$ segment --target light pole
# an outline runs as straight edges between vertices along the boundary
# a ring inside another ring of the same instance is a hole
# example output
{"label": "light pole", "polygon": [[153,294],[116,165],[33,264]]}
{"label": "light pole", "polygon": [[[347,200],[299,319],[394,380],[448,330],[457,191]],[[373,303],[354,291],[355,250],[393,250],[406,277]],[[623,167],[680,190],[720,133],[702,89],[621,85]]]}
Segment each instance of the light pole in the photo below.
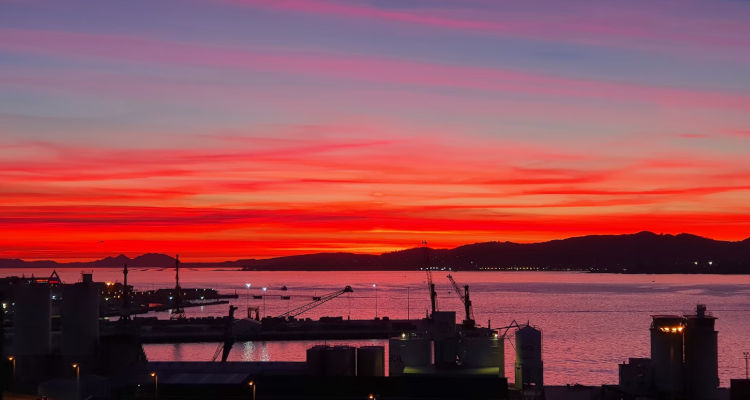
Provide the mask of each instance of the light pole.
{"label": "light pole", "polygon": [[750,360],[750,352],[743,352],[743,356],[745,361],[746,373],[746,379],[750,379],[750,374],[749,376],[748,368],[749,364],[748,363]]}
{"label": "light pole", "polygon": [[12,375],[13,383],[15,380],[16,360],[14,356],[9,356],[8,359],[12,364]]}
{"label": "light pole", "polygon": [[255,400],[256,398],[256,386],[257,386],[253,380],[252,380],[247,384],[251,387],[252,393],[252,400]]}
{"label": "light pole", "polygon": [[158,399],[158,376],[156,372],[152,372],[151,371],[150,376],[154,378],[155,385],[154,386],[154,398],[157,399]]}
{"label": "light pole", "polygon": [[80,399],[81,395],[80,386],[80,364],[76,363],[72,363],[72,368],[74,368],[76,372],[76,399]]}
{"label": "light pole", "polygon": [[410,288],[411,287],[407,286],[407,320],[410,320]]}
{"label": "light pole", "polygon": [[262,289],[263,293],[263,318],[267,317],[266,316],[266,295],[267,287],[263,287]]}
{"label": "light pole", "polygon": [[377,320],[378,316],[378,297],[377,286],[376,284],[372,284],[373,289],[374,287],[375,293],[375,317]]}
{"label": "light pole", "polygon": [[249,299],[250,293],[251,283],[245,283],[246,289],[246,310],[249,309]]}

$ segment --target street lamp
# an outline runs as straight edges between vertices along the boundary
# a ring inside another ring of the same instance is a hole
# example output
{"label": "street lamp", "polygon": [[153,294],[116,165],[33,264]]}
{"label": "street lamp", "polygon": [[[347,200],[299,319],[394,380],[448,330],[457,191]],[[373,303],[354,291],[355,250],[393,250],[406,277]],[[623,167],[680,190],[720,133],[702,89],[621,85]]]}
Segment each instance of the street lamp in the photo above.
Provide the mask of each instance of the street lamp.
{"label": "street lamp", "polygon": [[76,372],[76,394],[77,394],[76,398],[80,399],[81,395],[80,388],[80,364],[76,363],[72,363],[72,368],[74,368]]}
{"label": "street lamp", "polygon": [[375,318],[378,318],[378,297],[377,286],[376,284],[372,284],[372,286],[375,290]]}
{"label": "street lamp", "polygon": [[746,374],[746,379],[750,379],[750,374],[749,376],[748,368],[749,364],[748,363],[750,360],[750,352],[743,352],[743,356],[745,360]]}
{"label": "street lamp", "polygon": [[156,372],[152,372],[151,371],[150,376],[154,378],[155,385],[154,388],[154,395],[155,399],[158,399],[158,376]]}
{"label": "street lamp", "polygon": [[16,362],[16,358],[13,356],[9,356],[8,359],[12,364],[12,376],[14,382],[15,380],[15,376]]}
{"label": "street lamp", "polygon": [[246,309],[250,308],[249,307],[249,299],[250,293],[251,283],[245,283],[246,289]]}
{"label": "street lamp", "polygon": [[263,318],[267,317],[266,316],[266,296],[265,294],[267,290],[267,287],[263,287],[262,289],[263,293]]}
{"label": "street lamp", "polygon": [[251,387],[252,391],[252,400],[255,400],[256,398],[256,386],[257,386],[253,380],[252,380],[247,384]]}

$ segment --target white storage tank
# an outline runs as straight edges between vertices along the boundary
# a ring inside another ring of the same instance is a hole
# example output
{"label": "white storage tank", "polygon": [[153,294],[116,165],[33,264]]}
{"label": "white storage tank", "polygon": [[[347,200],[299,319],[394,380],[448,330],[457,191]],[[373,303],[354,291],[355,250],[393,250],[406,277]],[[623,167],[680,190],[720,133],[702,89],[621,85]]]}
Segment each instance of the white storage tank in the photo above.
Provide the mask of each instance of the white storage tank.
{"label": "white storage tank", "polygon": [[61,350],[63,355],[73,357],[93,355],[99,342],[99,293],[90,274],[84,274],[82,282],[64,286],[63,291],[61,331]]}
{"label": "white storage tank", "polygon": [[389,340],[389,376],[395,376],[402,375],[405,367],[424,367],[432,364],[431,356],[432,350],[431,340],[407,334],[403,334],[400,338],[393,338]]}
{"label": "white storage tank", "polygon": [[714,328],[716,318],[706,313],[706,305],[698,305],[695,315],[685,315],[687,324],[684,336],[685,379],[686,387],[686,394],[688,399],[714,400],[718,398],[719,379],[718,374],[718,365],[717,332]]}
{"label": "white storage tank", "polygon": [[48,354],[50,350],[50,334],[51,328],[50,305],[50,287],[45,285],[23,283],[16,286],[15,293],[13,352],[16,356],[39,355]]}
{"label": "white storage tank", "polygon": [[356,348],[351,346],[334,346],[328,348],[324,354],[325,364],[325,376],[356,376]]}
{"label": "white storage tank", "polygon": [[517,389],[529,389],[542,390],[543,386],[542,338],[541,331],[527,324],[518,329],[515,334],[516,350],[515,375],[515,384]]}
{"label": "white storage tank", "polygon": [[385,376],[384,355],[384,346],[365,346],[357,348],[357,376]]}
{"label": "white storage tank", "polygon": [[463,337],[460,344],[460,350],[461,364],[466,367],[471,368],[498,368],[498,375],[503,377],[505,376],[504,363],[504,338],[500,337],[496,334],[492,334],[488,336],[475,336]]}

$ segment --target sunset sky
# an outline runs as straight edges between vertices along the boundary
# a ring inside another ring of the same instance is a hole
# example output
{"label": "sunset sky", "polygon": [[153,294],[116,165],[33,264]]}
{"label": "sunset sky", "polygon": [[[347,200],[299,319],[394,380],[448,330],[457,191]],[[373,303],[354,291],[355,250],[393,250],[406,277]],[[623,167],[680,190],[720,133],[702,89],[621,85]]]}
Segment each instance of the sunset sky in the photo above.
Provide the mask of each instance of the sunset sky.
{"label": "sunset sky", "polygon": [[622,1],[374,0],[247,0],[99,1],[0,0],[0,258],[84,260],[119,254],[178,253],[187,261],[266,257],[322,251],[380,252],[418,246],[423,239],[436,248],[490,240],[528,242],[588,234],[632,233],[643,230],[665,233],[687,232],[718,239],[741,240],[750,236],[750,4],[739,0]]}

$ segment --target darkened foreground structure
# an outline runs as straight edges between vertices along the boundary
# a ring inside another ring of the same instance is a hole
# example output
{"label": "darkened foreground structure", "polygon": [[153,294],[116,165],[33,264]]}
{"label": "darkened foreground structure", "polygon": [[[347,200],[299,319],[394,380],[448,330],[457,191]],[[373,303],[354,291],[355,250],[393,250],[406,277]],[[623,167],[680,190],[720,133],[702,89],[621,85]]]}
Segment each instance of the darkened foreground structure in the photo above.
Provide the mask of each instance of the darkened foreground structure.
{"label": "darkened foreground structure", "polygon": [[636,397],[653,398],[675,398],[695,400],[714,400],[718,398],[718,356],[717,333],[714,328],[716,318],[707,313],[705,305],[698,305],[694,315],[653,315],[651,329],[651,359],[630,358],[629,363],[619,365],[620,386],[624,392]]}
{"label": "darkened foreground structure", "polygon": [[[391,376],[386,376],[386,352],[383,346],[352,347],[348,346],[318,346],[308,349],[307,362],[276,362],[240,363],[220,362],[148,363],[142,349],[141,324],[126,313],[115,324],[101,321],[100,299],[103,290],[90,274],[83,274],[81,282],[65,285],[60,282],[38,282],[33,279],[19,279],[12,286],[13,325],[7,336],[11,347],[6,353],[9,369],[3,376],[15,392],[33,393],[53,399],[135,399],[168,398],[182,399],[231,398],[291,399],[295,398],[342,399],[390,398],[441,399],[467,398],[484,399],[508,399],[508,387],[503,368],[503,338],[491,329],[479,327],[471,320],[457,325],[455,312],[438,312],[410,327],[412,331],[403,331],[393,340],[411,343],[409,339],[420,337],[426,340],[425,364],[411,365],[411,351],[394,344],[389,355],[389,365],[393,365]],[[236,321],[231,311],[225,322],[227,339],[233,335],[234,325],[244,321],[257,328],[267,322],[276,329],[299,322],[294,319],[268,318],[261,322],[251,318]],[[162,322],[176,328],[190,326],[187,318]],[[53,303],[60,316],[53,325]],[[125,285],[124,302],[131,297]],[[350,321],[359,327],[360,322]]]}
{"label": "darkened foreground structure", "polygon": [[[528,322],[494,329],[477,325],[473,319],[468,289],[454,285],[465,306],[465,319],[457,324],[456,312],[433,310],[429,317],[397,325],[384,320],[358,321],[329,318],[331,325],[278,317],[235,319],[233,305],[228,316],[216,321],[226,338],[217,351],[223,354],[221,361],[193,362],[148,362],[142,348],[142,330],[157,327],[166,333],[197,329],[204,321],[163,320],[145,327],[125,312],[117,323],[104,323],[99,306],[103,288],[85,273],[80,282],[64,285],[54,278],[43,281],[21,279],[13,282],[12,302],[3,304],[13,309],[12,329],[4,330],[5,370],[1,372],[3,387],[18,393],[35,394],[61,400],[100,399],[481,399],[610,400],[637,399],[723,400],[730,398],[730,391],[719,389],[716,319],[700,304],[691,315],[653,315],[651,327],[651,358],[632,359],[619,366],[620,384],[595,387],[579,386],[544,386],[542,331]],[[385,323],[390,328],[369,333],[379,335],[398,326],[405,329],[389,338],[387,346],[314,346],[307,349],[305,362],[225,362],[239,332],[265,329],[275,332],[296,327],[295,335],[309,334],[310,327],[328,327],[312,334],[326,335],[355,327],[361,333]],[[505,343],[512,328],[515,338],[514,384],[509,386],[505,369]],[[750,380],[731,381],[731,399],[750,399]],[[61,315],[56,325],[51,315],[56,312]],[[125,284],[124,300],[129,299]]]}
{"label": "darkened foreground structure", "polygon": [[750,399],[750,379],[732,379],[730,383],[730,400],[743,400]]}
{"label": "darkened foreground structure", "polygon": [[[148,363],[148,367],[158,375],[159,398],[178,398],[193,399],[208,398],[247,399],[252,398],[254,388],[257,399],[367,399],[371,397],[379,399],[507,399],[507,381],[496,376],[443,374],[409,375],[393,377],[347,374],[346,367],[323,374],[316,370],[309,370],[314,365],[307,362],[245,362],[211,363],[207,362],[185,363]],[[142,385],[136,398],[146,398],[153,393],[155,379]],[[354,348],[341,349],[343,353]]]}

